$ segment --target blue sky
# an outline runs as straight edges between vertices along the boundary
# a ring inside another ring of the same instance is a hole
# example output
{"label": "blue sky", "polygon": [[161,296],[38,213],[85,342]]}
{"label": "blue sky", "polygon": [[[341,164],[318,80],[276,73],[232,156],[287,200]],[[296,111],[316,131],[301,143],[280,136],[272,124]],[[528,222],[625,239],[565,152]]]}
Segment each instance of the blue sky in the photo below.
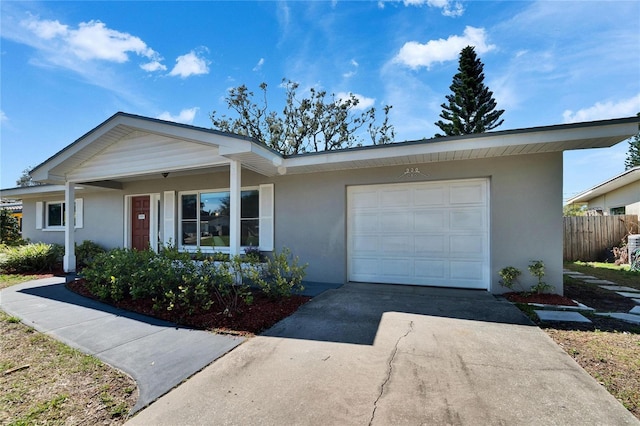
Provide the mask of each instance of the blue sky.
{"label": "blue sky", "polygon": [[[303,91],[315,86],[336,94],[352,92],[359,97],[361,107],[392,105],[391,117],[398,141],[432,137],[439,129],[434,127],[456,70],[459,50],[472,44],[485,66],[486,84],[492,90],[505,121],[500,130],[632,116],[640,110],[640,1],[477,1],[409,0],[405,1],[181,2],[111,2],[1,1],[0,188],[13,187],[23,169],[37,165],[115,113],[123,111],[211,128],[210,111],[225,112],[224,98],[229,88],[244,84],[256,92],[261,81],[269,84],[270,102],[276,108],[283,97],[282,77],[298,82]],[[564,197],[569,197],[623,171],[627,148],[626,142],[609,149],[565,152]]]}

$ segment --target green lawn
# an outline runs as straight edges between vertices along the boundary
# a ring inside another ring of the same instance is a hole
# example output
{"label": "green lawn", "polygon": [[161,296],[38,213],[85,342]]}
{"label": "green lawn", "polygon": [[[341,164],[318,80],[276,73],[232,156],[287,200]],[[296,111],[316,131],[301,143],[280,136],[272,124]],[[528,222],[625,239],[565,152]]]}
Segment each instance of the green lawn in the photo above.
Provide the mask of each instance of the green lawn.
{"label": "green lawn", "polygon": [[629,271],[629,266],[627,265],[619,266],[611,263],[593,262],[568,262],[564,264],[565,268],[573,271],[578,272],[597,277],[597,278],[612,281],[619,285],[640,289],[640,272],[634,271]]}
{"label": "green lawn", "polygon": [[24,282],[34,280],[40,278],[40,276],[34,275],[9,274],[8,274],[0,274],[0,289],[4,288]]}

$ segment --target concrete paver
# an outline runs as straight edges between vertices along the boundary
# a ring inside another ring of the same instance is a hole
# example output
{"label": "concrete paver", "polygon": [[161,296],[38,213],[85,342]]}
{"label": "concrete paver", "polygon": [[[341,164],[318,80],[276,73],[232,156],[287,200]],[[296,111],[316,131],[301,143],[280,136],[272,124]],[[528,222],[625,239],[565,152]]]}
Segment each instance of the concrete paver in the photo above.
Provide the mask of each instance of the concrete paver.
{"label": "concrete paver", "polygon": [[611,285],[600,285],[599,287],[609,290],[614,291],[633,292],[637,292],[638,290],[627,286]]}
{"label": "concrete paver", "polygon": [[628,312],[632,314],[640,315],[640,306],[635,306]]}
{"label": "concrete paver", "polygon": [[586,279],[582,278],[583,281],[590,284],[599,284],[610,285],[614,285],[615,283],[611,281],[602,279]]}
{"label": "concrete paver", "polygon": [[78,295],[66,289],[63,278],[51,278],[16,285],[0,291],[0,308],[9,314],[20,318],[26,324],[88,354],[93,355],[132,376],[139,388],[139,396],[133,412],[141,409],[241,343],[244,338],[218,335],[204,331],[188,329],[175,324],[128,312]]}
{"label": "concrete paver", "polygon": [[606,316],[618,319],[629,322],[635,324],[640,324],[640,315],[637,315],[629,313],[623,313],[614,312],[610,313],[596,313],[597,315]]}
{"label": "concrete paver", "polygon": [[564,311],[542,310],[535,310],[535,312],[538,316],[541,321],[546,322],[555,322],[559,321],[568,322],[574,322],[591,323],[591,321],[579,313],[577,312]]}
{"label": "concrete paver", "polygon": [[245,425],[250,424],[283,425],[500,424],[638,424],[636,419],[541,330],[535,326],[512,304],[495,298],[486,292],[427,288],[349,284],[340,289],[325,292],[262,335],[254,338],[215,362],[132,418],[129,425],[187,425],[208,424]]}
{"label": "concrete paver", "polygon": [[618,294],[624,297],[633,298],[640,298],[640,292],[615,292]]}

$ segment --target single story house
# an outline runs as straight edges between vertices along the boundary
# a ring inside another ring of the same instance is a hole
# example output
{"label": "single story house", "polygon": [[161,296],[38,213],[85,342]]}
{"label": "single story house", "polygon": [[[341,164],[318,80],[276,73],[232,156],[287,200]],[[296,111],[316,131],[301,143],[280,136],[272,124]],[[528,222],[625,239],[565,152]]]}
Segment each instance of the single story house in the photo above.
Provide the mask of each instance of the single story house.
{"label": "single story house", "polygon": [[287,247],[308,266],[306,280],[327,283],[361,282],[456,287],[501,293],[498,270],[512,265],[524,271],[521,281],[527,286],[535,282],[526,271],[530,260],[542,260],[547,268],[545,280],[562,293],[562,196],[563,150],[609,147],[637,133],[639,117],[540,127],[284,156],[249,138],[207,129],[119,112],[32,170],[32,179],[49,185],[2,190],[2,196],[23,200],[23,236],[32,240],[65,244],[64,270],[75,272],[74,243],[89,239],[107,247],[157,248],[171,243],[182,250],[225,251],[235,255],[251,245],[267,252]]}
{"label": "single story house", "polygon": [[640,216],[640,166],[636,166],[577,195],[566,201],[566,204],[586,204],[587,210],[590,214],[601,215],[636,215]]}

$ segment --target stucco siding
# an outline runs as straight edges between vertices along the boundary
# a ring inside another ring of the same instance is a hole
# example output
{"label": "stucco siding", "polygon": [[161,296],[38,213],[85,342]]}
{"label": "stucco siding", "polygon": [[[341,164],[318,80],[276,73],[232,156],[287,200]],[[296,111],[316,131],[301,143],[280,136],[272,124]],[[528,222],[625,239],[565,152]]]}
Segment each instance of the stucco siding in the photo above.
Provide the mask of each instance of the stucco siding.
{"label": "stucco siding", "polygon": [[610,214],[610,209],[618,207],[626,207],[625,214],[638,214],[638,203],[640,203],[640,180],[633,183],[614,190],[593,199],[588,202],[588,209],[601,208],[606,214]]}
{"label": "stucco siding", "polygon": [[[246,170],[242,170],[242,188],[274,183],[275,199],[274,223],[276,248],[288,247],[304,263],[309,263],[306,280],[343,284],[347,279],[347,186],[481,178],[488,178],[490,189],[490,236],[491,291],[498,293],[505,291],[498,283],[498,270],[506,266],[515,266],[523,271],[522,283],[529,286],[535,282],[527,271],[527,266],[531,260],[543,260],[547,269],[546,281],[556,286],[558,293],[562,290],[562,153],[549,153],[504,157],[492,159],[477,159],[412,165],[413,175],[405,174],[406,166],[397,166],[278,176],[270,178]],[[76,242],[90,239],[106,247],[120,247],[124,245],[125,223],[125,201],[127,196],[145,194],[159,194],[161,207],[164,191],[184,191],[229,188],[229,169],[221,168],[198,174],[179,175],[124,182],[122,190],[77,191],[76,196],[84,199],[84,228],[76,230]],[[35,231],[35,200],[24,200],[24,235],[34,241],[54,242],[60,244],[64,243],[64,231]],[[55,201],[64,198],[60,196],[41,200]],[[162,207],[159,212],[159,223],[163,224]]]}
{"label": "stucco siding", "polygon": [[276,197],[276,247],[288,246],[305,262],[309,263],[307,279],[314,281],[343,282],[347,279],[346,214],[346,186],[355,185],[477,178],[488,177],[490,181],[491,247],[491,292],[505,291],[498,283],[498,270],[506,266],[515,266],[523,271],[522,282],[526,285],[534,284],[534,280],[526,270],[530,260],[544,260],[547,270],[546,281],[556,286],[558,292],[562,290],[562,153],[552,153],[491,159],[458,161],[415,165],[424,176],[405,177],[406,166],[388,167],[279,177],[274,178]]}

